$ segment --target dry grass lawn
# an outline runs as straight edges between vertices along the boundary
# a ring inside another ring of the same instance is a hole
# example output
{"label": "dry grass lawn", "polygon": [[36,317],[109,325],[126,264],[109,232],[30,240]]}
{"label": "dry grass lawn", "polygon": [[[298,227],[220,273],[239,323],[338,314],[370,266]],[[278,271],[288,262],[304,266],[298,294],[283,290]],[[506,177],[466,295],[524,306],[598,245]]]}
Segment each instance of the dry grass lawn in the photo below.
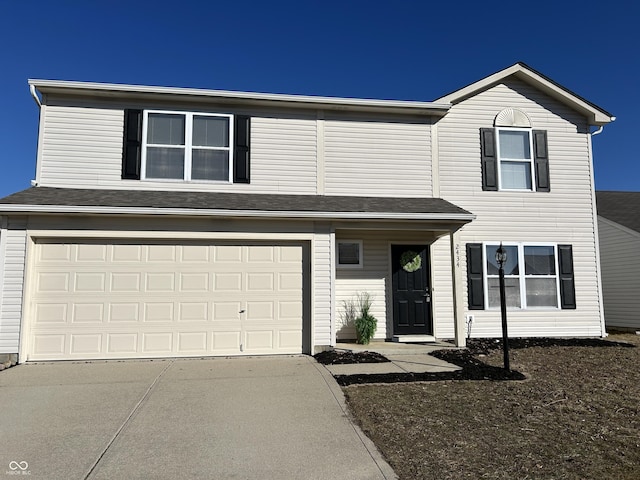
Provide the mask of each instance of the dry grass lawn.
{"label": "dry grass lawn", "polygon": [[[344,389],[351,412],[367,435],[374,441],[401,479],[640,479],[640,348],[602,347],[537,346],[511,350],[511,366],[529,377],[524,381],[445,381],[385,384],[353,385]],[[609,340],[640,346],[639,335],[610,335]],[[502,350],[497,350],[479,359],[493,365],[502,365]]]}

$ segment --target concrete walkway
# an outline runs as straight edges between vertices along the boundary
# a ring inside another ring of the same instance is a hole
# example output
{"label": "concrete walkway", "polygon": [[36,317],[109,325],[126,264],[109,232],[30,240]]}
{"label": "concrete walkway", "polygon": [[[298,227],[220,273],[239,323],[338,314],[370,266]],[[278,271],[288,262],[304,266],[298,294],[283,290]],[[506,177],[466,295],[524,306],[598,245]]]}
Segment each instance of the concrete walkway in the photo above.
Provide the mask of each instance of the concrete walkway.
{"label": "concrete walkway", "polygon": [[429,355],[430,352],[449,348],[456,349],[452,345],[443,343],[411,344],[388,342],[372,342],[367,345],[363,345],[352,343],[338,343],[335,349],[356,352],[369,351],[379,353],[391,361],[387,363],[371,363],[327,365],[326,368],[334,375],[373,374],[445,372],[460,370],[462,368]]}
{"label": "concrete walkway", "polygon": [[173,479],[178,478],[227,479],[391,479],[396,477],[374,446],[347,416],[342,392],[326,369],[307,356],[257,357],[73,363],[25,364],[0,373],[0,433],[4,442],[0,453],[0,473],[14,475],[24,467],[32,479]]}

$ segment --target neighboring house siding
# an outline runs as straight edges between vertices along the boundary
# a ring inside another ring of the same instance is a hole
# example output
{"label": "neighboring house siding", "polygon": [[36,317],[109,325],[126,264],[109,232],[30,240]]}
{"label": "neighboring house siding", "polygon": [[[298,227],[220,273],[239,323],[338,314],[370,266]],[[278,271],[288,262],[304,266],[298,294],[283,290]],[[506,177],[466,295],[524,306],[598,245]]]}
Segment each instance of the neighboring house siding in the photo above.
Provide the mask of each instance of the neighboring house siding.
{"label": "neighboring house siding", "polygon": [[19,347],[23,297],[23,288],[25,272],[26,248],[26,233],[25,229],[26,220],[15,218],[9,220],[8,229],[3,229],[0,233],[5,238],[0,238],[0,256],[5,264],[0,276],[0,353],[19,353]]}
{"label": "neighboring house siding", "polygon": [[[453,106],[448,115],[439,122],[440,184],[441,197],[475,214],[477,218],[460,231],[461,272],[466,279],[465,243],[486,241],[549,242],[573,245],[577,310],[533,310],[509,312],[509,335],[514,336],[546,336],[561,335],[596,336],[602,333],[601,324],[592,202],[592,180],[590,174],[588,127],[583,117],[537,90],[515,79],[492,87]],[[491,192],[482,190],[479,129],[492,127],[496,115],[506,107],[519,108],[531,118],[533,128],[547,130],[551,192]],[[476,316],[471,332],[474,337],[495,336],[501,333],[500,311],[475,310],[468,312]],[[467,282],[463,282],[459,297],[467,308]]]}
{"label": "neighboring house siding", "polygon": [[[202,183],[174,181],[159,182],[157,181],[121,180],[124,115],[124,109],[85,106],[44,105],[41,110],[44,115],[39,176],[37,180],[41,186],[72,188],[112,188],[154,190],[186,190],[234,192],[306,194],[317,194],[316,164],[316,120],[298,115],[286,115],[275,117],[257,113],[251,114],[251,184]],[[182,106],[176,110],[183,111],[188,110]],[[153,108],[168,108],[154,105]]]}
{"label": "neighboring house siding", "polygon": [[616,327],[636,329],[640,329],[640,255],[640,233],[634,232],[600,217],[598,222],[600,243],[600,253],[602,270],[603,295],[605,314],[606,327]]}
{"label": "neighboring house siding", "polygon": [[430,138],[431,126],[427,123],[402,123],[389,120],[368,118],[363,120],[347,119],[326,119],[324,130],[325,191],[327,195],[379,196],[383,197],[432,197],[431,149]]}

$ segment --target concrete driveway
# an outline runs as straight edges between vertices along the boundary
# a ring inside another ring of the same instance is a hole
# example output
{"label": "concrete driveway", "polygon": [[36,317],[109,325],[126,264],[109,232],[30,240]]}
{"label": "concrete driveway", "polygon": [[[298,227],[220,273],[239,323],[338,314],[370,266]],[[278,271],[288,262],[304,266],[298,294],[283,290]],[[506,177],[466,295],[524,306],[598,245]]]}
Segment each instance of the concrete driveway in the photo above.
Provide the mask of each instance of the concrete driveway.
{"label": "concrete driveway", "polygon": [[335,479],[387,479],[396,477],[372,444],[346,416],[342,392],[325,368],[306,355],[286,357],[255,357],[32,364],[21,365],[0,373],[0,475],[48,479]]}

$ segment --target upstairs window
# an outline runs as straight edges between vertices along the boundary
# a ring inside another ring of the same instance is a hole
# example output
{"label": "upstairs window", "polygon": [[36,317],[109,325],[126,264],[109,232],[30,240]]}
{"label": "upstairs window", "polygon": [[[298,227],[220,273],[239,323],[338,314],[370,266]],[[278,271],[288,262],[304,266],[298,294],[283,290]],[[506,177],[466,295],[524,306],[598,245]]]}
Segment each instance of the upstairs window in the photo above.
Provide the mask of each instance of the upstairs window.
{"label": "upstairs window", "polygon": [[494,128],[480,128],[480,141],[482,177],[482,189],[486,191],[527,191],[550,192],[549,158],[547,148],[547,132],[543,130],[533,130],[531,121],[525,112],[512,108],[506,108],[497,114],[494,121]]}
{"label": "upstairs window", "polygon": [[498,141],[497,142],[498,169],[499,187],[500,190],[533,190],[534,186],[532,180],[534,173],[532,158],[532,153],[533,149],[532,144],[531,131],[527,129],[506,129],[498,128],[496,132]]}
{"label": "upstairs window", "polygon": [[198,181],[215,181],[232,182],[231,160],[233,156],[232,148],[233,124],[231,115],[153,111],[145,111],[143,125],[142,171],[144,179]]}

